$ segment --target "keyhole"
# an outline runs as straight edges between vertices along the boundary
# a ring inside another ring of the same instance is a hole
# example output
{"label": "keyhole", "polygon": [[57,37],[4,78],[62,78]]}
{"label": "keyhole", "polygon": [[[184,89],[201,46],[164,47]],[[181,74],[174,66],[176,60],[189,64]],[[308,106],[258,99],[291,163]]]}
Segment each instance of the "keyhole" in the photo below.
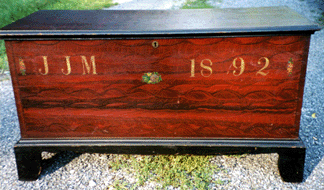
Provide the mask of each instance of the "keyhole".
{"label": "keyhole", "polygon": [[157,41],[153,41],[152,45],[155,49],[156,48],[159,46]]}

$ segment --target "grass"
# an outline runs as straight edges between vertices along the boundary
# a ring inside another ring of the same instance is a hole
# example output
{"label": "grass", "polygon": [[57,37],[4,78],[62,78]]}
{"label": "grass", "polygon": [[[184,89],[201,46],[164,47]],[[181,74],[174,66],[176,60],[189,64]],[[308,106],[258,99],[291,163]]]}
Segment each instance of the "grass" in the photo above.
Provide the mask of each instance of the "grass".
{"label": "grass", "polygon": [[9,70],[8,65],[8,61],[7,56],[5,50],[4,41],[2,40],[0,40],[0,75],[3,74],[4,71]]}
{"label": "grass", "polygon": [[133,174],[136,179],[136,183],[128,183],[124,181],[116,180],[112,187],[115,189],[135,189],[148,183],[151,182],[160,184],[160,188],[164,189],[170,186],[182,189],[209,189],[209,185],[213,183],[216,184],[222,184],[222,180],[213,180],[212,176],[215,172],[220,170],[218,167],[210,162],[211,156],[199,156],[177,155],[158,155],[154,156],[124,155],[112,155],[113,157],[109,164],[114,172],[115,171],[121,170],[129,174]]}
{"label": "grass", "polygon": [[318,19],[319,24],[322,26],[324,26],[324,11]]}
{"label": "grass", "polygon": [[239,158],[237,159],[241,158],[244,158],[249,154],[245,153],[243,154],[238,154],[226,155],[224,156],[231,158]]}
{"label": "grass", "polygon": [[51,4],[46,5],[43,9],[50,10],[98,10],[103,8],[107,8],[117,4],[118,3],[113,3],[112,0],[59,0],[58,2]]}
{"label": "grass", "polygon": [[0,28],[1,28],[11,23],[28,15],[38,10],[43,8],[46,5],[54,2],[58,0],[13,0],[11,1],[0,1],[0,12],[1,10],[0,18],[1,22],[0,23]]}
{"label": "grass", "polygon": [[202,9],[215,8],[207,2],[209,1],[207,0],[187,0],[182,7],[182,9]]}
{"label": "grass", "polygon": [[[93,9],[93,10],[105,8],[115,5],[111,0],[9,0],[7,1],[0,1],[0,28],[1,28],[17,20],[27,16],[30,14],[39,10],[52,10],[56,9],[65,10],[82,10]],[[4,41],[0,39],[0,75],[4,70],[8,70],[8,66],[7,57],[5,51]]]}

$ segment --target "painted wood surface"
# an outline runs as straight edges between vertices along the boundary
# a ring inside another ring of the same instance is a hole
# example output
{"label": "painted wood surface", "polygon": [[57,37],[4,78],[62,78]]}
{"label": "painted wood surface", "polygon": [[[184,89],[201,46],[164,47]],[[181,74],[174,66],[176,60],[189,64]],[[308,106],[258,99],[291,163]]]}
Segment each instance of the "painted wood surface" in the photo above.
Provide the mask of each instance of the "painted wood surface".
{"label": "painted wood surface", "polygon": [[[265,36],[258,37],[209,38],[197,39],[161,39],[62,41],[6,41],[16,98],[20,120],[22,138],[105,137],[103,138],[120,137],[138,138],[145,137],[230,138],[269,138],[292,139],[298,138],[300,114],[309,42],[309,36]],[[163,80],[155,84],[148,84],[142,81],[142,75],[157,71]],[[157,42],[157,48],[153,42]]]}
{"label": "painted wood surface", "polygon": [[218,36],[225,34],[229,35],[246,33],[248,36],[252,33],[276,33],[295,32],[312,33],[320,28],[318,25],[310,21],[295,11],[287,7],[252,7],[248,8],[207,9],[169,10],[40,10],[7,26],[3,27],[0,31],[0,37],[9,38],[42,38],[46,37],[50,38],[57,37],[80,38],[104,36],[109,38],[114,35],[114,37],[126,37],[158,35],[165,36],[175,35],[186,36],[197,36],[197,34],[214,35]]}

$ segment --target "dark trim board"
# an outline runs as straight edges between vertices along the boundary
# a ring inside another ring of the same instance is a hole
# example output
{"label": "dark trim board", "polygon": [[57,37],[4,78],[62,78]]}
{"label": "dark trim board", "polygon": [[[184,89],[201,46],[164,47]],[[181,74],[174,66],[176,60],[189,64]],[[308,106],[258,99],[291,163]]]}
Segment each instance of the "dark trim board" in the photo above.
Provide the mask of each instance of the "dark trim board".
{"label": "dark trim board", "polygon": [[125,37],[129,36],[133,37],[140,36],[166,36],[177,36],[190,35],[194,36],[205,35],[227,36],[238,35],[244,35],[246,34],[251,35],[251,33],[256,34],[265,35],[269,34],[278,33],[279,30],[281,34],[288,33],[309,33],[311,34],[320,29],[318,26],[310,25],[301,27],[300,26],[280,27],[273,29],[274,28],[236,29],[227,30],[229,29],[213,30],[186,30],[164,31],[109,31],[100,30],[78,31],[63,31],[52,31],[48,30],[44,31],[40,30],[26,30],[22,31],[16,30],[13,31],[9,30],[0,30],[0,38],[15,38],[28,37],[37,38],[52,37],[57,38],[61,37],[70,38],[74,38],[75,36],[95,38],[99,36],[100,37],[112,38],[117,37]]}
{"label": "dark trim board", "polygon": [[41,170],[41,162],[42,164],[41,153],[44,151],[55,153],[65,151],[71,151],[79,153],[102,153],[125,154],[140,154],[144,155],[167,154],[181,154],[204,155],[231,154],[235,154],[250,153],[254,154],[265,153],[279,153],[278,165],[281,176],[284,181],[291,182],[302,182],[305,158],[305,152],[306,148],[301,140],[257,140],[235,139],[230,140],[198,139],[91,139],[84,140],[82,139],[55,140],[21,140],[14,146],[16,158],[19,179],[27,181],[35,180],[39,177]]}
{"label": "dark trim board", "polygon": [[77,33],[69,35],[61,34],[56,36],[48,33],[44,33],[41,35],[37,35],[31,32],[27,32],[23,35],[13,35],[1,36],[2,33],[0,29],[0,39],[9,40],[25,40],[29,41],[40,40],[115,40],[119,39],[123,40],[128,39],[161,39],[184,38],[218,38],[241,37],[251,37],[274,36],[283,36],[302,35],[306,36],[314,34],[315,30],[306,31],[302,30],[298,31],[294,31],[272,32],[256,32],[252,33],[250,32],[216,33],[192,33],[188,31],[182,34],[170,33],[144,34],[113,34],[109,35],[105,34],[100,34],[94,35],[89,33],[87,34],[81,34]]}

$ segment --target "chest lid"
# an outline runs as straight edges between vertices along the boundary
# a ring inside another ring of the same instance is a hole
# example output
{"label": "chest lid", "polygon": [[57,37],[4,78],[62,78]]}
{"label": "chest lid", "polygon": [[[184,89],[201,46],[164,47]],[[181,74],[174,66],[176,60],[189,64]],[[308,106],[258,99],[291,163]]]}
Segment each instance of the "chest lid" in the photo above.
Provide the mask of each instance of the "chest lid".
{"label": "chest lid", "polygon": [[22,38],[26,37],[43,38],[61,37],[68,38],[72,38],[88,36],[90,38],[132,36],[141,36],[145,37],[149,36],[206,35],[218,36],[235,35],[244,35],[254,33],[260,34],[269,33],[278,33],[313,32],[320,29],[317,25],[287,7],[262,7],[260,8],[211,9],[191,10],[41,10],[4,27],[0,31],[0,38]]}

